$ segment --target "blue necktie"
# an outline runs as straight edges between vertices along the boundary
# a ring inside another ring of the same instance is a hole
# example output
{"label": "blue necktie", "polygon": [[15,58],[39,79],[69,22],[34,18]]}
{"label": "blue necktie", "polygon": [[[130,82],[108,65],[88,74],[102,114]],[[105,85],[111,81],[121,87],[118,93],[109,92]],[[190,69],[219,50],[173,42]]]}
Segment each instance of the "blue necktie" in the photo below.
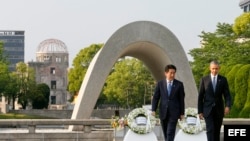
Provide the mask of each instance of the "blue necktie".
{"label": "blue necktie", "polygon": [[168,94],[169,96],[171,92],[171,81],[169,81],[167,86]]}
{"label": "blue necktie", "polygon": [[216,81],[214,76],[212,80],[213,89],[215,92],[216,85]]}

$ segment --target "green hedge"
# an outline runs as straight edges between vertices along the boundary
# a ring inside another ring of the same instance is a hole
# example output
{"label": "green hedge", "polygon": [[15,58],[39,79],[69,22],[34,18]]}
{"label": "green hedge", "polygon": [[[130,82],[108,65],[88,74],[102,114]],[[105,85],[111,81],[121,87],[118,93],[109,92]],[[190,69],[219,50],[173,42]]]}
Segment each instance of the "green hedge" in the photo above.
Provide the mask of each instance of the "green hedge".
{"label": "green hedge", "polygon": [[245,82],[244,86],[241,86],[243,87],[239,90],[243,92],[242,94],[245,95],[242,97],[246,98],[243,100],[246,100],[243,108],[239,114],[239,117],[246,118],[250,118],[250,64],[248,64],[241,68],[242,74],[244,73],[245,74],[243,79]]}
{"label": "green hedge", "polygon": [[248,79],[249,75],[250,65],[244,65],[237,69],[236,71],[235,69],[234,89],[235,94],[232,108],[231,113],[234,117],[241,117],[240,114],[241,110],[243,109],[245,104],[247,100],[247,95]]}

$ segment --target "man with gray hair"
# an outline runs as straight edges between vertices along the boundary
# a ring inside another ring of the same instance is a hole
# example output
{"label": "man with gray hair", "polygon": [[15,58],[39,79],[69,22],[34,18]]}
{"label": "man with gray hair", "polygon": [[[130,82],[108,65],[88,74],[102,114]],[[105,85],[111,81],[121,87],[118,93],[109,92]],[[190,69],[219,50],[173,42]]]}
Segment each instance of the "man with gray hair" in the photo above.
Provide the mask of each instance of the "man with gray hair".
{"label": "man with gray hair", "polygon": [[219,74],[219,68],[220,70],[219,63],[216,61],[212,61],[210,64],[210,74],[201,78],[199,87],[198,96],[198,112],[199,116],[201,119],[205,119],[207,135],[207,141],[220,141],[220,132],[223,119],[224,115],[226,115],[229,113],[231,105],[231,98],[227,78]]}

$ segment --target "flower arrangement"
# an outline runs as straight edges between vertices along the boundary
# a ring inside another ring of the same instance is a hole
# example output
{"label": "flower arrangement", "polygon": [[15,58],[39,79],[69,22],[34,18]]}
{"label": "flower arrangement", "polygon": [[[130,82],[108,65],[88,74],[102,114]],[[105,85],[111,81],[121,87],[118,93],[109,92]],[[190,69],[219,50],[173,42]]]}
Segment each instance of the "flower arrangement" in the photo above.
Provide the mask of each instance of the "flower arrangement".
{"label": "flower arrangement", "polygon": [[[190,134],[197,134],[205,130],[205,122],[204,120],[200,120],[198,114],[197,109],[195,108],[188,108],[186,109],[185,110],[185,119],[181,120],[178,121],[178,124],[183,131],[184,132]],[[189,116],[190,117],[192,117],[192,119],[196,118],[194,122],[194,120],[188,121]]]}
{"label": "flower arrangement", "polygon": [[[149,133],[154,129],[156,122],[156,121],[155,117],[151,115],[151,114],[147,109],[143,108],[137,108],[133,110],[129,113],[129,114],[127,118],[127,123],[129,128],[134,132],[138,134],[144,134]],[[145,125],[143,124],[137,124],[136,122],[136,118],[139,116],[147,117],[145,118],[147,119]]]}
{"label": "flower arrangement", "polygon": [[125,117],[120,118],[117,116],[112,116],[111,124],[112,128],[115,128],[119,130],[123,129],[126,125],[127,127],[127,117],[125,114]]}
{"label": "flower arrangement", "polygon": [[[138,134],[143,134],[150,133],[154,128],[156,123],[156,119],[155,117],[151,115],[147,109],[143,108],[137,108],[133,110],[128,114],[130,115],[120,118],[116,116],[113,116],[112,118],[111,125],[114,129],[115,128],[119,130],[122,129],[126,126],[127,126],[134,132]],[[138,116],[139,118],[141,117],[146,118],[146,121],[140,119],[138,124]]]}
{"label": "flower arrangement", "polygon": [[189,116],[196,117],[198,113],[196,108],[188,108],[186,109],[185,110],[185,117]]}

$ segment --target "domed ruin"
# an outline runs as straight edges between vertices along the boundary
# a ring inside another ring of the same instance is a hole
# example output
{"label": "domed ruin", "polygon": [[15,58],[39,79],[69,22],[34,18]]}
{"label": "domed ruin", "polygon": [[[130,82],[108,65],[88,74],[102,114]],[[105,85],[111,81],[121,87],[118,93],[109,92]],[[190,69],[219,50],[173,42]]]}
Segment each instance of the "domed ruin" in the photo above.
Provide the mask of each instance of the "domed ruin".
{"label": "domed ruin", "polygon": [[37,49],[36,56],[36,60],[39,62],[55,62],[60,63],[64,62],[64,63],[68,62],[68,54],[67,47],[64,42],[61,41],[57,39],[48,39],[43,41],[39,44],[39,45]]}
{"label": "domed ruin", "polygon": [[64,42],[61,41],[57,39],[49,39],[42,41],[39,45],[37,49],[37,53],[68,53],[67,48]]}
{"label": "domed ruin", "polygon": [[67,78],[68,72],[68,63],[69,65],[67,47],[64,42],[61,41],[57,39],[48,39],[43,41],[38,45],[36,55],[36,62],[29,62],[29,66],[33,68],[34,68],[36,75],[36,82],[39,83],[43,83],[47,84],[50,88],[49,109],[58,109],[58,107],[63,107],[61,106],[67,105],[66,104],[68,100],[69,94],[67,91],[68,77]]}

